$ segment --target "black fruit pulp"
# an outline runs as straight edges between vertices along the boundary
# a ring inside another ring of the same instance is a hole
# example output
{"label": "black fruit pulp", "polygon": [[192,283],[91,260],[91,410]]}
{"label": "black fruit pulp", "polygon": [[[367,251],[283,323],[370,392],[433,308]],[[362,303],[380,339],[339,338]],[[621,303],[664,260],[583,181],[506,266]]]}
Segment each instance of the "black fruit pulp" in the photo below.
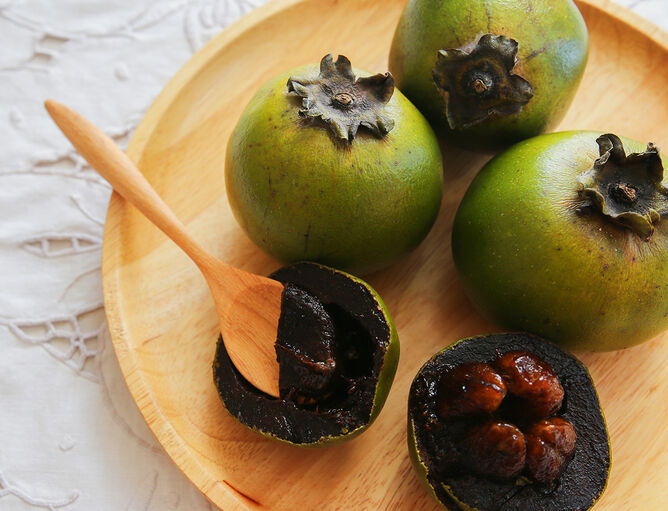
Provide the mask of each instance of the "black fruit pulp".
{"label": "black fruit pulp", "polygon": [[279,366],[279,380],[280,398],[290,399],[301,404],[317,402],[330,393],[337,365],[334,346],[336,341],[336,330],[334,322],[323,305],[317,298],[296,286],[288,283],[282,292],[281,312],[279,320],[275,347]]}
{"label": "black fruit pulp", "polygon": [[356,380],[372,376],[374,344],[368,333],[358,320],[337,304],[323,304],[311,295],[291,284],[287,284],[283,296],[282,311],[279,321],[276,349],[280,368],[279,386],[281,399],[291,400],[303,405],[322,406],[323,403],[340,400],[343,393],[350,393],[356,386]]}
{"label": "black fruit pulp", "polygon": [[[366,424],[369,420],[378,380],[390,338],[390,328],[374,297],[366,287],[343,274],[312,263],[299,263],[279,270],[271,277],[307,292],[321,302],[334,327],[332,344],[336,361],[336,368],[324,393],[316,402],[301,404],[286,396],[276,399],[261,392],[245,380],[231,362],[221,338],[218,343],[214,364],[214,378],[221,398],[229,413],[247,426],[261,432],[295,444],[309,444],[317,442],[323,438],[342,436]],[[309,352],[318,354],[312,345]]]}

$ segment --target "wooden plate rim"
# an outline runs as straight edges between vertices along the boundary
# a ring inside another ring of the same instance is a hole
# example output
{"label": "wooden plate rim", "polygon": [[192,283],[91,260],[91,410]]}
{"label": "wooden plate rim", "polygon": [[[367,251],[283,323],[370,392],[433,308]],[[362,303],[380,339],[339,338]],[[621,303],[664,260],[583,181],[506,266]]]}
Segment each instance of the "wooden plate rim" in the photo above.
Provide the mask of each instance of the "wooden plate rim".
{"label": "wooden plate rim", "polygon": [[[104,303],[112,344],[124,378],[132,396],[150,429],[172,460],[181,459],[181,464],[175,463],[188,479],[208,498],[217,505],[232,506],[226,509],[247,509],[255,504],[228,484],[211,477],[207,470],[190,453],[180,436],[162,413],[138,367],[124,323],[120,307],[119,265],[121,244],[112,242],[121,235],[116,223],[106,221],[104,230],[102,254],[102,272]],[[192,56],[170,80],[149,108],[136,130],[128,146],[127,153],[133,161],[138,162],[153,133],[173,101],[188,84],[204,64],[233,42],[247,30],[286,9],[312,0],[274,0],[249,13],[222,31]],[[622,23],[632,30],[640,33],[668,51],[668,34],[651,22],[627,8],[608,0],[576,0],[576,4],[592,7]],[[111,196],[106,219],[115,218],[124,210],[125,202],[115,191]],[[182,467],[188,464],[187,473]]]}

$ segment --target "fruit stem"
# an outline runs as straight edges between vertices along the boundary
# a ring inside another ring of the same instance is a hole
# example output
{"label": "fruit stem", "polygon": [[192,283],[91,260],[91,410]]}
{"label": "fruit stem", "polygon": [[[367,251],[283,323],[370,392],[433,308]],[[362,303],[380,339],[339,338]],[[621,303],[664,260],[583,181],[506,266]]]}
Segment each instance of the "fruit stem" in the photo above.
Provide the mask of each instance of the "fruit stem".
{"label": "fruit stem", "polygon": [[630,204],[637,202],[637,192],[636,188],[632,185],[628,183],[622,184],[616,184],[611,187],[610,191],[610,195],[615,199]]}
{"label": "fruit stem", "polygon": [[477,94],[481,94],[487,91],[489,88],[482,79],[478,78],[473,82],[472,87],[473,89]]}

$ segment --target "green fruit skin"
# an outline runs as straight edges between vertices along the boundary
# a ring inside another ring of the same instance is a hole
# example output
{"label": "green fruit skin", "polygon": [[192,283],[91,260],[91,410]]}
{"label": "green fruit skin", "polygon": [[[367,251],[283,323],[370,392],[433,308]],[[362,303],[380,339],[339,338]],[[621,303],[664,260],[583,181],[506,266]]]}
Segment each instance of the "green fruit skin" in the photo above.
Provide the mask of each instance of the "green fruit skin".
{"label": "green fruit skin", "polygon": [[[428,479],[428,467],[423,463],[418,449],[414,424],[411,418],[409,409],[407,423],[407,442],[410,458],[414,469],[419,480],[429,493],[441,506],[449,511],[477,511],[459,500],[451,492],[448,486],[443,485],[445,491],[449,494],[452,499],[449,506],[438,497],[435,492]],[[421,373],[426,365],[446,351],[453,349],[462,342],[477,338],[486,337],[485,336],[477,336],[465,338],[459,340],[436,353],[424,364],[416,374],[416,377]],[[605,491],[604,487],[592,504],[592,508]],[[605,422],[602,408],[601,413]],[[608,438],[608,446],[610,446],[609,436]],[[588,373],[586,367],[581,365]]]}
{"label": "green fruit skin", "polygon": [[[442,192],[442,159],[437,139],[427,121],[413,105],[396,89],[385,110],[395,120],[395,126],[382,140],[361,128],[351,145],[334,140],[327,129],[318,122],[307,127],[298,115],[302,99],[287,95],[286,82],[290,76],[317,76],[318,67],[311,65],[277,76],[262,87],[248,105],[230,139],[226,163],[226,183],[229,202],[237,220],[252,240],[263,250],[283,263],[308,259],[360,275],[390,265],[416,247],[428,233],[438,213]],[[365,73],[355,70],[358,76]]]}
{"label": "green fruit skin", "polygon": [[[596,139],[601,133],[575,131],[543,135],[521,142],[491,160],[473,181],[458,209],[453,226],[452,247],[455,264],[469,298],[487,316],[505,328],[526,331],[546,337],[571,349],[590,351],[601,351],[625,348],[650,339],[668,328],[668,221],[659,222],[650,240],[646,241],[605,219],[599,211],[579,217],[575,210],[583,203],[577,199],[576,177],[591,167],[599,154]],[[645,151],[645,145],[622,137],[626,153]],[[662,156],[664,167],[668,161]]]}
{"label": "green fruit skin", "polygon": [[[552,129],[564,116],[580,83],[588,55],[588,32],[582,16],[572,0],[409,0],[401,17],[394,36],[388,65],[396,80],[397,85],[444,136],[456,144],[484,151],[494,150]],[[534,95],[518,114],[486,120],[474,126],[454,131],[449,128],[445,112],[445,101],[435,85],[432,75],[439,49],[460,48],[475,41],[477,37],[486,33],[509,36],[519,43],[516,66],[512,72],[528,80],[533,87]]]}
{"label": "green fruit skin", "polygon": [[286,444],[303,448],[324,448],[334,446],[356,437],[367,429],[373,423],[380,413],[389,394],[397,369],[400,353],[400,345],[397,330],[386,306],[379,294],[367,283],[359,278],[336,269],[329,268],[333,271],[343,274],[367,288],[375,300],[387,323],[390,330],[390,336],[376,386],[373,403],[368,421],[361,426],[345,434],[337,436],[322,437],[315,443],[295,443],[276,436],[269,432],[249,426],[242,422],[225,407],[226,412],[234,419],[247,428],[267,438]]}

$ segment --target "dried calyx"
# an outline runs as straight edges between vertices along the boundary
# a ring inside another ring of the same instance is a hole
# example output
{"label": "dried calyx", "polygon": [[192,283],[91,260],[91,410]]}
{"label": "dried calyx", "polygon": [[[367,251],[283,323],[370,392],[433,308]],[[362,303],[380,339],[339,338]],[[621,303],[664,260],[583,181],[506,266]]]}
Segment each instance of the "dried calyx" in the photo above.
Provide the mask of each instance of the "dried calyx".
{"label": "dried calyx", "polygon": [[542,484],[550,484],[562,473],[575,449],[576,434],[571,422],[559,417],[550,417],[560,410],[564,397],[564,391],[553,369],[538,357],[525,352],[510,352],[500,356],[491,364],[480,363],[464,364],[446,371],[440,383],[438,411],[442,420],[471,423],[473,426],[462,440],[462,465],[468,470],[480,476],[504,480],[515,478],[524,473],[531,479]]}
{"label": "dried calyx", "polygon": [[368,77],[355,78],[349,59],[340,54],[335,63],[331,54],[324,57],[320,64],[320,74],[316,77],[290,77],[287,84],[289,93],[303,98],[302,107],[299,112],[300,116],[322,122],[331,130],[335,137],[352,143],[360,126],[365,127],[378,137],[383,137],[393,129],[394,122],[385,111],[385,106],[392,97],[394,90],[394,79],[390,73],[378,74]]}
{"label": "dried calyx", "polygon": [[657,222],[668,213],[668,189],[663,185],[664,171],[658,148],[651,143],[647,144],[646,152],[626,154],[620,138],[613,134],[604,134],[597,139],[600,156],[594,163],[593,167],[578,178],[581,196],[588,200],[590,206],[615,222],[631,230],[643,239],[647,240],[652,236]]}
{"label": "dried calyx", "polygon": [[480,123],[488,118],[506,116],[519,113],[533,96],[533,89],[528,81],[512,72],[515,66],[518,44],[515,40],[502,35],[484,34],[470,52],[462,48],[440,50],[432,75],[436,86],[446,101],[446,115],[451,129],[466,128]]}

